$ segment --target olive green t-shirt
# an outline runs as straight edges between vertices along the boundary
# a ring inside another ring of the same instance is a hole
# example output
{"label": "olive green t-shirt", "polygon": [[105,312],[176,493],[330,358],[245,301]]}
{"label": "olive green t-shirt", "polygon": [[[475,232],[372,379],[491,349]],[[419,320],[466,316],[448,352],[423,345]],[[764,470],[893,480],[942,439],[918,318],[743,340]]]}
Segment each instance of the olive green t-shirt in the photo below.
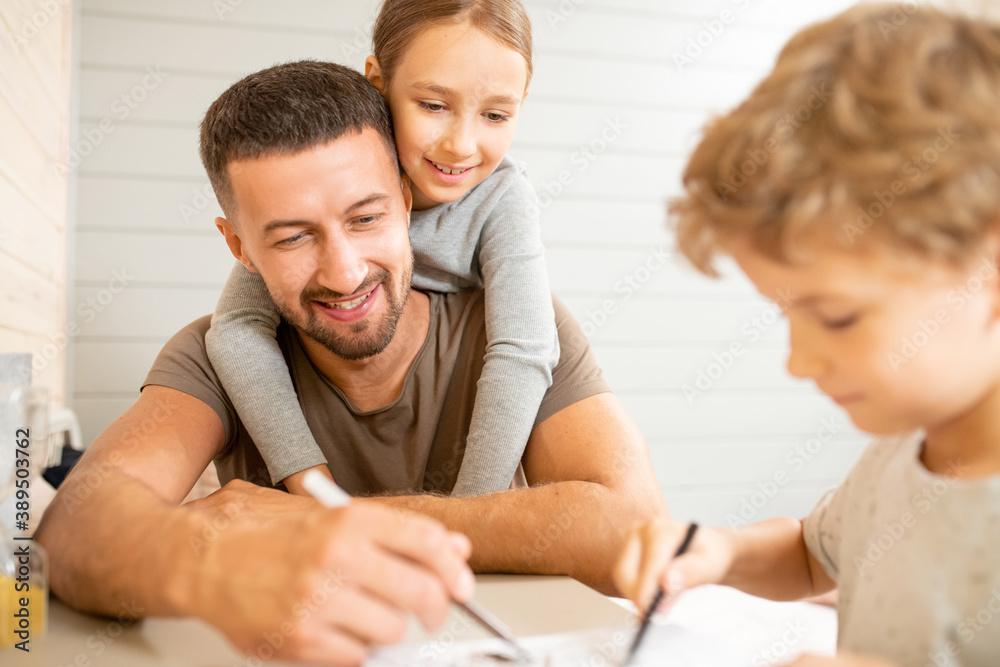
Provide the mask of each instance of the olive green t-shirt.
{"label": "olive green t-shirt", "polygon": [[[335,481],[351,495],[427,491],[450,493],[462,461],[486,347],[484,291],[473,290],[447,294],[429,292],[430,322],[426,338],[405,379],[400,397],[385,407],[370,411],[359,411],[336,386],[315,367],[303,348],[298,333],[284,320],[277,330],[277,340],[287,362],[305,419],[325,455]],[[264,486],[273,486],[260,453],[239,418],[207,357],[204,338],[212,316],[203,316],[176,333],[161,350],[143,384],[169,387],[193,396],[214,409],[225,427],[226,445],[215,460],[222,484],[237,477]],[[610,391],[579,325],[558,298],[553,300],[561,351],[551,385],[544,397],[535,420],[536,426],[555,413],[589,396]]]}

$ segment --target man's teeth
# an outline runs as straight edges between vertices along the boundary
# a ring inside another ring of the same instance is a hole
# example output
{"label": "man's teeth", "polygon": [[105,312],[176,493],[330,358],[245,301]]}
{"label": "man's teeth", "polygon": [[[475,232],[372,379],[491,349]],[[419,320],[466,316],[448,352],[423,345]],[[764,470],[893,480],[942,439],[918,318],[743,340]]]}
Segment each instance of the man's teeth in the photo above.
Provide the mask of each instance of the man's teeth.
{"label": "man's teeth", "polygon": [[455,175],[463,173],[468,170],[468,168],[458,169],[450,169],[436,163],[433,163],[436,168],[444,173],[451,175]]}
{"label": "man's teeth", "polygon": [[350,301],[334,303],[324,303],[323,305],[331,309],[350,309],[356,307],[365,301],[370,296],[371,292]]}

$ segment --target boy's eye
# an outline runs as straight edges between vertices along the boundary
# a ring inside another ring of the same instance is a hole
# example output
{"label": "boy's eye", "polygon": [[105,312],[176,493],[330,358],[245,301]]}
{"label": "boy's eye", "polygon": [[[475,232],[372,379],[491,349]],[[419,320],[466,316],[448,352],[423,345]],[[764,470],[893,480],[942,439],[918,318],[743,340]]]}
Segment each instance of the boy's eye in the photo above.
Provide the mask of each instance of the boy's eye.
{"label": "boy's eye", "polygon": [[505,122],[510,120],[509,116],[500,113],[494,112],[487,112],[486,116],[491,122],[496,123],[500,123]]}
{"label": "boy's eye", "polygon": [[441,111],[445,108],[444,105],[437,103],[418,101],[418,105],[423,108],[430,111],[435,112]]}
{"label": "boy's eye", "polygon": [[823,320],[823,324],[827,329],[838,330],[848,328],[856,322],[858,318],[858,314],[853,314],[849,316],[833,319]]}

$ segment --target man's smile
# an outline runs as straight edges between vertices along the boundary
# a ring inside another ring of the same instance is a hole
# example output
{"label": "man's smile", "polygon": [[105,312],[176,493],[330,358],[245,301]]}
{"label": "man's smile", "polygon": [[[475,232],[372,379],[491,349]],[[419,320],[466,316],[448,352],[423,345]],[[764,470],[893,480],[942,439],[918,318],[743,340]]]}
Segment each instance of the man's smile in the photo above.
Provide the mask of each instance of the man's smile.
{"label": "man's smile", "polygon": [[352,322],[364,317],[373,307],[378,297],[381,293],[381,282],[365,293],[357,297],[345,300],[328,302],[320,301],[313,301],[319,306],[319,310],[333,319],[343,322]]}

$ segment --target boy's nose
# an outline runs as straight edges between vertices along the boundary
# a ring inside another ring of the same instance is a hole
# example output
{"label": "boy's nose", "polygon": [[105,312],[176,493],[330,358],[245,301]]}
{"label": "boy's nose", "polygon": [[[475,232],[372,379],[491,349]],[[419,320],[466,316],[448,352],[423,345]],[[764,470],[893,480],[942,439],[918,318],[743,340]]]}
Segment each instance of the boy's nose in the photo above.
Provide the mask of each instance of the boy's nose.
{"label": "boy's nose", "polygon": [[790,345],[787,363],[787,371],[794,377],[804,379],[816,379],[825,372],[827,365],[820,350],[816,350],[814,346],[810,344],[806,335],[798,331],[798,327],[790,326]]}

